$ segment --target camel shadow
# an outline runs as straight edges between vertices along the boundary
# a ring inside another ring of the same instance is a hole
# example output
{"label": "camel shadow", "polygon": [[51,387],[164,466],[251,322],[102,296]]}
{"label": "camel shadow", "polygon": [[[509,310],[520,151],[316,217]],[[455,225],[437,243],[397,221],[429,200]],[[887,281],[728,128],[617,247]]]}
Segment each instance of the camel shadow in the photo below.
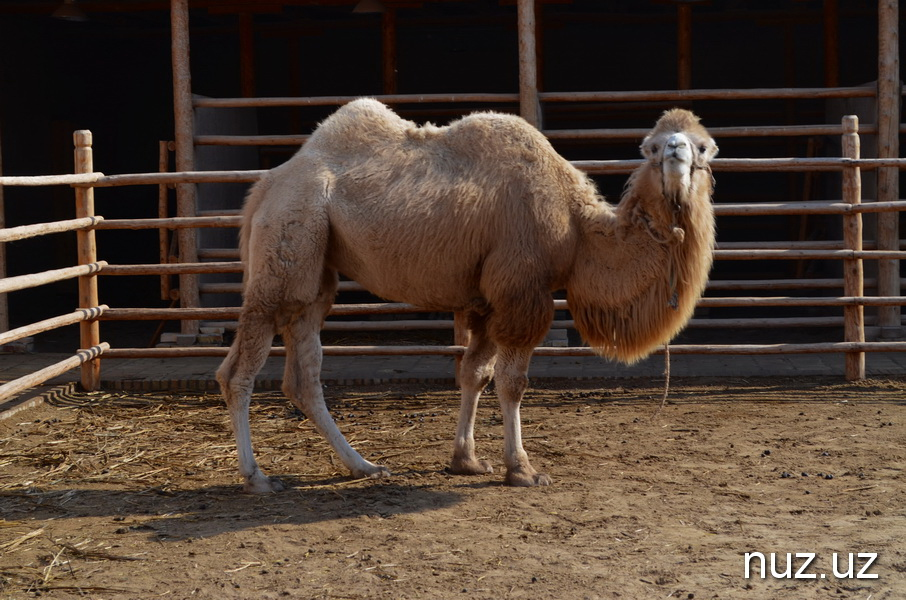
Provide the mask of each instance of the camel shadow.
{"label": "camel shadow", "polygon": [[110,534],[125,535],[143,534],[162,542],[206,538],[268,525],[289,524],[302,526],[365,516],[386,519],[401,515],[433,511],[454,506],[462,500],[461,494],[433,489],[431,485],[413,485],[383,482],[358,482],[340,478],[321,481],[299,481],[288,477],[282,479],[287,489],[276,494],[258,495],[242,493],[238,486],[214,486],[174,491],[157,488],[136,491],[128,490],[68,489],[49,492],[0,492],[0,512],[11,519],[36,521],[68,519],[109,519]]}

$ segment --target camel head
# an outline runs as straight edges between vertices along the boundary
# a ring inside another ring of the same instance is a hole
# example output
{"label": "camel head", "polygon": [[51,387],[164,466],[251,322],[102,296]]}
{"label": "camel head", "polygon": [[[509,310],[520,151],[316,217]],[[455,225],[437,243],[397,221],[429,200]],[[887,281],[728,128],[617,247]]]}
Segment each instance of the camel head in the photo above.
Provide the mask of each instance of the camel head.
{"label": "camel head", "polygon": [[641,152],[650,167],[649,177],[659,177],[663,196],[676,204],[678,209],[685,202],[696,196],[696,190],[703,186],[712,186],[709,162],[718,152],[718,147],[694,114],[684,109],[672,109],[665,112],[652,130],[644,139],[640,147]]}
{"label": "camel head", "polygon": [[672,109],[665,112],[641,144],[641,151],[646,160],[630,176],[619,204],[613,212],[616,216],[611,230],[597,224],[607,219],[589,220],[596,225],[588,229],[596,235],[585,236],[586,247],[575,262],[567,290],[569,303],[577,328],[587,343],[601,355],[629,363],[639,360],[674,337],[688,322],[705,288],[713,257],[715,231],[712,201],[713,181],[709,162],[719,151],[714,141],[693,113],[682,109]]}

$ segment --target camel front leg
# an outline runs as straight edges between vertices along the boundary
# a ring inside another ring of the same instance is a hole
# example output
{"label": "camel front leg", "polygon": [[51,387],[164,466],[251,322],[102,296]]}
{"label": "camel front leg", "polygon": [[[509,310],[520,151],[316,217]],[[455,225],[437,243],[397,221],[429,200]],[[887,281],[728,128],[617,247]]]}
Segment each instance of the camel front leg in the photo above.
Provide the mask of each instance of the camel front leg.
{"label": "camel front leg", "polygon": [[449,472],[456,474],[471,475],[493,473],[493,468],[489,462],[478,459],[475,452],[474,427],[478,402],[481,393],[493,377],[497,351],[497,347],[485,334],[482,328],[476,328],[470,337],[469,345],[459,367],[459,381],[461,388],[461,404],[454,443],[454,451]]}
{"label": "camel front leg", "polygon": [[341,460],[355,478],[379,478],[390,475],[390,471],[363,458],[356,450],[351,447],[335,423],[326,406],[320,381],[320,373],[322,361],[322,348],[319,336],[321,315],[311,310],[284,328],[283,337],[287,353],[283,389],[285,395],[310,419],[317,429],[328,441]]}
{"label": "camel front leg", "polygon": [[520,409],[521,402],[528,383],[527,372],[533,349],[534,348],[507,348],[502,350],[499,357],[496,381],[497,392],[499,397],[504,425],[504,460],[507,470],[505,481],[508,485],[519,486],[545,486],[551,484],[551,478],[546,474],[537,472],[532,466],[522,444]]}

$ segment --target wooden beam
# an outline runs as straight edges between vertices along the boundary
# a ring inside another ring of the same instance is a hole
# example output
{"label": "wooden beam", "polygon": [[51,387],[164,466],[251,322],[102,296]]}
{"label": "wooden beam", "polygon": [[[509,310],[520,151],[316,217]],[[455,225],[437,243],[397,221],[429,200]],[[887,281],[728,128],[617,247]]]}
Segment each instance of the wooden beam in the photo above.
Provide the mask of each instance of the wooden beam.
{"label": "wooden beam", "polygon": [[[898,0],[878,0],[878,115],[877,156],[882,159],[899,157],[899,132],[901,92],[898,33]],[[900,295],[899,260],[881,260],[878,266],[878,295]],[[878,215],[878,250],[898,249],[899,239],[899,213]],[[899,197],[899,170],[894,168],[880,168],[877,176],[878,194],[877,201],[882,202],[896,201]],[[882,336],[899,337],[901,330],[900,307],[885,307],[878,312]]]}
{"label": "wooden beam", "polygon": [[239,15],[240,72],[240,85],[242,97],[248,98],[255,97],[255,58],[254,35],[254,21],[253,14],[244,12]]}
{"label": "wooden beam", "polygon": [[383,79],[383,88],[384,94],[396,94],[398,89],[397,66],[398,68],[397,53],[397,15],[396,8],[388,6],[382,14],[381,30],[382,32],[382,57]]}
{"label": "wooden beam", "polygon": [[[175,159],[177,171],[195,171],[194,144],[194,117],[192,99],[190,59],[188,0],[171,0],[171,22],[175,136]],[[196,212],[196,184],[188,183],[177,184],[177,217],[194,217]],[[199,306],[199,298],[197,276],[193,274],[182,274],[179,279],[180,304],[185,308],[193,308]],[[196,232],[192,229],[181,229],[178,233],[180,260],[187,263],[197,262]],[[187,320],[182,323],[182,333],[193,334],[198,332],[198,321]]]}
{"label": "wooden beam", "polygon": [[[93,160],[92,133],[87,130],[79,130],[73,134],[75,173],[93,173]],[[91,309],[99,304],[97,274],[93,272],[79,277],[78,283],[79,293],[79,309]],[[96,263],[97,257],[95,230],[77,230],[77,248],[79,265],[90,265]],[[94,189],[90,187],[76,187],[75,191],[76,203],[76,217],[80,219],[91,219],[95,218],[94,199]],[[84,390],[89,392],[96,391],[100,385],[100,360],[92,359],[81,364],[81,383]],[[80,343],[82,348],[90,348],[101,344],[98,320],[85,320],[80,323]]]}
{"label": "wooden beam", "polygon": [[[864,307],[860,305],[844,306],[844,334],[846,342],[865,342],[864,319]],[[862,296],[864,291],[864,277],[862,259],[854,258],[843,261],[844,291],[845,296]],[[860,158],[860,140],[858,134],[858,118],[853,115],[843,117],[844,133],[842,137],[843,156],[847,158],[856,159]],[[855,251],[862,251],[862,216],[858,212],[843,216],[843,233],[846,248]],[[854,206],[861,203],[861,175],[859,167],[851,167],[843,170],[843,201]],[[865,356],[863,352],[848,352],[845,356],[845,378],[850,381],[865,379]]]}
{"label": "wooden beam", "polygon": [[519,58],[520,115],[531,124],[540,129],[542,126],[542,122],[537,82],[537,57],[535,33],[536,29],[535,13],[536,9],[535,0],[518,0],[517,7]]}
{"label": "wooden beam", "polygon": [[839,7],[838,0],[824,0],[823,16],[824,48],[825,87],[835,87],[839,86]]}
{"label": "wooden beam", "polygon": [[677,4],[677,89],[684,90],[692,88],[692,60],[691,56],[692,50],[692,7],[688,4]]}

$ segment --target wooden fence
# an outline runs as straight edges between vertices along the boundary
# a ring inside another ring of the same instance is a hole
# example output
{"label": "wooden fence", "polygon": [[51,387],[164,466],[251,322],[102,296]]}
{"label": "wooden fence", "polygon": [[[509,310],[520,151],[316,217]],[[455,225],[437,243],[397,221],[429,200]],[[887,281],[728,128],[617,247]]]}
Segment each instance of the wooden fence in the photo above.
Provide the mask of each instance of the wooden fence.
{"label": "wooden fence", "polygon": [[[848,115],[839,126],[783,128],[783,136],[806,132],[841,133],[843,144],[842,158],[715,159],[713,169],[718,172],[835,171],[843,173],[842,200],[714,205],[717,216],[804,215],[839,215],[844,225],[842,242],[719,243],[715,260],[761,260],[822,259],[843,261],[843,280],[805,280],[713,281],[708,291],[835,288],[842,287],[843,295],[827,297],[705,297],[700,307],[842,307],[843,318],[775,318],[693,319],[693,326],[724,327],[769,327],[843,325],[844,338],[841,342],[790,344],[675,345],[669,350],[675,354],[846,353],[846,379],[865,378],[865,352],[906,351],[906,342],[866,342],[864,308],[868,306],[903,306],[906,299],[899,295],[865,296],[864,260],[906,259],[906,251],[863,248],[862,215],[866,213],[895,213],[906,209],[906,201],[861,203],[861,171],[881,168],[904,169],[906,159],[860,159],[858,119]],[[114,348],[102,341],[98,321],[133,320],[233,321],[238,318],[239,307],[120,308],[99,304],[97,276],[146,275],[187,275],[242,272],[238,260],[186,262],[130,265],[98,260],[95,247],[95,231],[113,229],[149,229],[189,231],[204,227],[237,228],[241,217],[228,214],[108,220],[94,213],[94,189],[138,185],[179,185],[212,182],[254,182],[264,171],[218,171],[106,175],[93,171],[90,131],[75,132],[75,174],[31,177],[0,177],[0,186],[71,185],[75,191],[75,219],[0,230],[0,243],[67,231],[78,232],[77,266],[0,280],[0,294],[68,279],[79,279],[79,305],[76,311],[0,334],[0,344],[78,322],[82,349],[64,361],[0,386],[0,401],[80,365],[84,389],[95,390],[100,382],[100,358],[223,356],[227,347]],[[325,355],[462,355],[464,347],[455,345],[441,346],[324,346]],[[362,331],[376,329],[401,331],[421,328],[454,329],[453,319],[442,320],[352,321],[328,320],[327,329]],[[403,303],[335,304],[331,316],[343,316],[416,313],[421,309]],[[576,161],[575,166],[589,173],[627,173],[640,164],[640,160]],[[537,355],[593,356],[588,347],[540,347]],[[640,132],[614,132],[607,130],[592,135],[639,137]],[[239,292],[239,284],[213,284],[215,291]],[[752,135],[751,128],[738,128],[721,134]],[[556,320],[554,328],[572,328],[572,320]],[[362,289],[352,282],[343,282],[340,289],[348,291]],[[569,310],[565,300],[555,300],[557,310]],[[708,91],[697,90],[686,95],[707,98]],[[244,140],[217,140],[217,142],[244,144]],[[283,354],[282,348],[273,348],[273,355]]]}

